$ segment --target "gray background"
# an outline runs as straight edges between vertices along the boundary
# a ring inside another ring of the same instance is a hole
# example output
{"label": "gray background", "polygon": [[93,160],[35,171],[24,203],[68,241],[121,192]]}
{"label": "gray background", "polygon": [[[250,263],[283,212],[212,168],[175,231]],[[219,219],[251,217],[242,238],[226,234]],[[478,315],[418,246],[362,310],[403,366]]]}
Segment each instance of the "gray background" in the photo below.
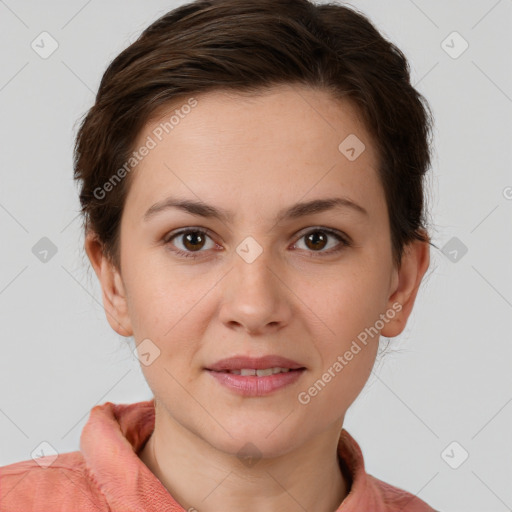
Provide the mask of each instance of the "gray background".
{"label": "gray background", "polygon": [[[365,12],[385,36],[397,44],[410,60],[414,85],[428,98],[436,118],[434,162],[429,187],[433,243],[432,262],[405,332],[392,340],[390,352],[379,360],[370,381],[348,413],[345,426],[361,445],[369,474],[416,494],[436,508],[445,511],[512,511],[512,349],[510,327],[512,308],[512,182],[511,163],[512,107],[511,44],[512,0],[455,1],[395,0],[384,2],[356,0],[349,4]],[[2,353],[0,360],[0,466],[28,458],[43,440],[62,452],[77,450],[80,433],[92,406],[108,401],[129,403],[152,398],[129,342],[112,331],[103,312],[99,287],[82,249],[77,190],[72,179],[72,146],[78,119],[91,106],[105,66],[158,16],[184,2],[160,1],[37,1],[0,0],[0,155],[0,333]],[[60,45],[53,54],[44,60],[30,45],[46,30]],[[46,236],[58,250],[41,261],[36,244]],[[466,451],[470,455],[456,470],[449,466],[459,464]],[[466,40],[470,47],[459,55]]]}

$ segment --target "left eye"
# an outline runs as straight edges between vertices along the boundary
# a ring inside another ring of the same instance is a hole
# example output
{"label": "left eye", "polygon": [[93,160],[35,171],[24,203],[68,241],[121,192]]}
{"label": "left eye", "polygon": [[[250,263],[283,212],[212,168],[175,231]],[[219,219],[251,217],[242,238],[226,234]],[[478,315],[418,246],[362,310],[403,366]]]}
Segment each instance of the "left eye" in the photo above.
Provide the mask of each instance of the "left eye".
{"label": "left eye", "polygon": [[[306,249],[312,249],[312,253],[331,254],[339,251],[345,247],[350,245],[349,241],[340,234],[331,230],[324,228],[317,228],[308,232],[300,237],[299,240],[305,240]],[[328,244],[328,239],[329,237],[337,239],[339,243],[334,245],[334,250],[332,247],[328,250],[323,250]]]}

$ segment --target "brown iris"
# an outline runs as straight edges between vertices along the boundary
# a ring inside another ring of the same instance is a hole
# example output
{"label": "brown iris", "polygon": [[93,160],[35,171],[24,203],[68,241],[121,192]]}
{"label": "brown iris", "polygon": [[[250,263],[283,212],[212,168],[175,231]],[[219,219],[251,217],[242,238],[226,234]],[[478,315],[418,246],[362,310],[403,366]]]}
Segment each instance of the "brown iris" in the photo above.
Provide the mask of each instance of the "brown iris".
{"label": "brown iris", "polygon": [[[182,237],[184,241],[183,243],[185,247],[189,250],[201,249],[204,244],[205,240],[205,234],[199,231],[191,231]],[[198,244],[201,247],[197,247]]]}
{"label": "brown iris", "polygon": [[307,246],[312,249],[322,249],[325,247],[327,239],[327,235],[321,231],[316,231],[311,233],[305,237]]}

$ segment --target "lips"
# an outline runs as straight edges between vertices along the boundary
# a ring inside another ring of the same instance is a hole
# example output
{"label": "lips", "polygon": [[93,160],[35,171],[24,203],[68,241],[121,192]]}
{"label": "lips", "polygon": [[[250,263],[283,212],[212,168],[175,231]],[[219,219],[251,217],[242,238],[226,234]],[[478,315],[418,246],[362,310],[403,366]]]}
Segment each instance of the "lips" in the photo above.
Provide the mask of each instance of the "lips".
{"label": "lips", "polygon": [[226,390],[237,395],[250,398],[260,398],[275,394],[295,385],[306,372],[306,368],[299,363],[290,359],[275,355],[269,355],[264,357],[254,358],[243,356],[238,356],[221,360],[205,369],[206,373],[210,376]]}
{"label": "lips", "polygon": [[221,360],[205,369],[216,372],[226,372],[248,370],[263,370],[279,368],[283,371],[287,371],[305,369],[305,367],[299,363],[293,360],[276,355],[270,355],[258,358],[243,356],[236,356]]}

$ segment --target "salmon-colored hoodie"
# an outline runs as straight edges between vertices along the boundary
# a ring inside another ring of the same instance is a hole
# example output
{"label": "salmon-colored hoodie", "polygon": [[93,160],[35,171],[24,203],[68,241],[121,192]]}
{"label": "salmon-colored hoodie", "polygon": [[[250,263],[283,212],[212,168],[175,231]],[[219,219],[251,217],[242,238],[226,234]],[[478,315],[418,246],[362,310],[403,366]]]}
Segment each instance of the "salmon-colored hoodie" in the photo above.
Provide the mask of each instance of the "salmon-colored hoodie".
{"label": "salmon-colored hoodie", "polygon": [[[82,431],[79,451],[41,457],[0,467],[0,512],[86,512],[90,511],[131,512],[187,512],[173,498],[162,484],[137,455],[153,431],[155,418],[154,399],[147,401],[129,404],[115,404],[108,402],[92,408],[88,421]],[[436,512],[433,508],[412,494],[383,482],[366,473],[361,448],[344,428],[339,439],[338,452],[350,475],[350,492],[335,512]]]}

